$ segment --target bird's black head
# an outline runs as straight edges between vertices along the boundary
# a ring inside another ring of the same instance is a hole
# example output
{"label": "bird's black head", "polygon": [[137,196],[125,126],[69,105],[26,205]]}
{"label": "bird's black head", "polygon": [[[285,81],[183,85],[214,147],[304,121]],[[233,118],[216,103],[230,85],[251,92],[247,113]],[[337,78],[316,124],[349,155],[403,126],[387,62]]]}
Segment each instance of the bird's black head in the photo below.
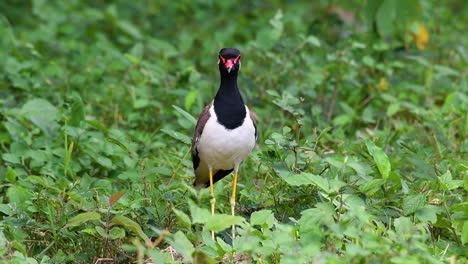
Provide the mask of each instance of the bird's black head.
{"label": "bird's black head", "polygon": [[240,62],[240,58],[241,58],[239,49],[234,48],[224,48],[220,50],[219,55],[219,61],[218,63],[220,71],[223,74],[231,74],[236,73],[239,71],[241,63]]}

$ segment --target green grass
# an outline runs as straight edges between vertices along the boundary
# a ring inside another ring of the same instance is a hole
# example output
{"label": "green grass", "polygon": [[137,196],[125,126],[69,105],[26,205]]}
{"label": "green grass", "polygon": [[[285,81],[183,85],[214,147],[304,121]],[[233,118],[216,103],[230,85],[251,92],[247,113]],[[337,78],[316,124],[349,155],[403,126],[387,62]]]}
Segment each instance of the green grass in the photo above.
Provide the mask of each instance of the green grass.
{"label": "green grass", "polygon": [[[468,6],[462,1],[313,1],[266,1],[241,5],[220,1],[78,1],[6,1],[0,2],[0,253],[2,263],[102,263],[132,263],[152,260],[156,263],[191,262],[262,263],[468,263],[468,62],[466,27],[468,23]],[[229,215],[230,176],[216,184],[217,212],[213,218],[209,212],[209,191],[192,189],[193,174],[190,156],[191,137],[197,115],[218,89],[217,51],[226,45],[241,49],[243,61],[239,83],[244,99],[258,114],[258,145],[241,167],[238,191],[237,218]],[[238,237],[231,242],[229,226],[237,223]],[[210,240],[210,230],[217,230],[217,241]],[[424,28],[430,38],[424,43]]]}

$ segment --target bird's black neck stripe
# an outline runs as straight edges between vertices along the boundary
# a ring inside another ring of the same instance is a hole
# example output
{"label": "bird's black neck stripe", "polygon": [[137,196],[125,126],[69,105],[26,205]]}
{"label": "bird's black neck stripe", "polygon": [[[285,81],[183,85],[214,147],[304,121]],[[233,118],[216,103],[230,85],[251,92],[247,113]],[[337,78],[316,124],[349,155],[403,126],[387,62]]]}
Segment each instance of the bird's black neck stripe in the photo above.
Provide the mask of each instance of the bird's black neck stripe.
{"label": "bird's black neck stripe", "polygon": [[237,84],[237,72],[232,72],[231,74],[221,75],[221,82],[220,87],[215,97],[214,102],[214,109],[219,123],[228,129],[234,129],[242,125],[244,120],[246,116],[246,110],[239,90]]}

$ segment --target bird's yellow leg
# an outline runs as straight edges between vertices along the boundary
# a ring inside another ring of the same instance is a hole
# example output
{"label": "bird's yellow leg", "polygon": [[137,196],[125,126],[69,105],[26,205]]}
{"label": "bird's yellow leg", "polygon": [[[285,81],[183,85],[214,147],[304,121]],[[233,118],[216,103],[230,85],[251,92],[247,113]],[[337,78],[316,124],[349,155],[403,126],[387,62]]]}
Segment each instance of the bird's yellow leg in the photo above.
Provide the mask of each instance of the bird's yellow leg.
{"label": "bird's yellow leg", "polygon": [[[213,178],[213,172],[211,168],[209,168],[209,179],[210,185],[211,201],[210,199],[211,207],[211,215],[214,215],[215,209],[215,203],[216,201],[214,193]],[[211,231],[211,236],[214,241],[214,231]]]}
{"label": "bird's yellow leg", "polygon": [[[232,193],[230,201],[231,209],[231,215],[233,216],[235,215],[236,193],[236,187],[237,183],[238,171],[239,170],[235,169],[234,174],[233,184],[232,189]],[[235,225],[232,225],[232,237],[234,240],[235,236]]]}

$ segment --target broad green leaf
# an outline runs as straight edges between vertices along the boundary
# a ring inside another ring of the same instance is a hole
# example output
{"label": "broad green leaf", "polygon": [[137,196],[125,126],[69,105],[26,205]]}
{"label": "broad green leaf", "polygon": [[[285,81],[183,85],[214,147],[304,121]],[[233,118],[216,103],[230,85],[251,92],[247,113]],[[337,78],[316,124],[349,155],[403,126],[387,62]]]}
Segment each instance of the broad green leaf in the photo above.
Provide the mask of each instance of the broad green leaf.
{"label": "broad green leaf", "polygon": [[10,204],[15,204],[18,206],[22,206],[26,205],[26,201],[30,200],[33,195],[32,193],[23,187],[19,185],[13,185],[7,189],[6,195]]}
{"label": "broad green leaf", "polygon": [[183,225],[185,228],[189,229],[191,226],[191,222],[189,216],[182,211],[177,209],[173,208],[173,210],[175,214],[178,219]]}
{"label": "broad green leaf", "polygon": [[448,169],[447,172],[442,175],[438,177],[438,179],[442,188],[447,191],[450,190],[452,190],[460,187],[463,186],[463,181],[461,180],[454,180],[453,181],[451,172]]}
{"label": "broad green leaf", "polygon": [[130,169],[131,170],[124,171],[116,177],[122,180],[126,180],[135,181],[141,180],[141,174],[134,169]]}
{"label": "broad green leaf", "polygon": [[317,186],[317,187],[326,192],[330,192],[330,187],[328,181],[324,178],[320,176],[308,173],[303,172],[299,174],[292,173],[288,171],[280,170],[282,171],[278,171],[278,175],[290,185],[292,186],[311,185]]}
{"label": "broad green leaf", "polygon": [[317,229],[320,225],[325,224],[330,224],[334,222],[335,209],[332,204],[323,202],[321,202],[316,204],[314,208],[307,209],[301,212],[301,217],[299,221],[301,230],[306,230],[310,229],[313,230]]}
{"label": "broad green leaf", "polygon": [[408,217],[400,217],[394,220],[394,225],[396,233],[400,234],[401,235],[406,235],[411,233],[413,228],[414,224]]}
{"label": "broad green leaf", "polygon": [[142,43],[140,42],[134,44],[129,53],[137,58],[141,59],[143,57],[144,47]]}
{"label": "broad green leaf", "polygon": [[105,229],[101,226],[95,226],[95,228],[94,228],[97,233],[103,238],[107,238],[108,236]]}
{"label": "broad green leaf", "polygon": [[154,248],[156,249],[148,250],[146,252],[153,262],[147,262],[149,263],[153,263],[157,264],[162,263],[172,263],[173,261],[173,256],[172,256],[170,251],[163,251],[158,248]]}
{"label": "broad green leaf", "polygon": [[145,241],[149,240],[148,239],[147,235],[143,232],[139,224],[130,219],[125,216],[121,215],[117,215],[110,221],[115,224],[120,225],[136,234],[142,239]]}
{"label": "broad green leaf", "polygon": [[396,16],[396,9],[395,5],[397,5],[397,1],[393,0],[383,0],[382,4],[379,7],[376,14],[375,13],[375,18],[377,29],[379,33],[382,37],[387,37],[393,34],[394,32],[394,27],[393,23]]}
{"label": "broad green leaf", "polygon": [[437,220],[437,214],[442,211],[442,209],[438,207],[432,205],[428,205],[420,209],[415,212],[415,216],[419,221],[424,222],[424,223],[429,222],[434,224]]}
{"label": "broad green leaf", "polygon": [[209,230],[216,232],[219,232],[228,228],[234,225],[240,224],[244,219],[243,217],[239,216],[235,216],[224,214],[216,214],[212,216],[211,215],[206,219],[205,223],[205,227]]}
{"label": "broad green leaf", "polygon": [[190,200],[189,206],[193,223],[197,223],[204,224],[207,229],[213,231],[218,232],[223,230],[233,225],[241,223],[245,218],[238,216],[234,216],[223,214],[219,214],[211,215],[208,209],[201,208],[196,205]]}
{"label": "broad green leaf", "polygon": [[[197,90],[190,90],[185,97],[184,105],[185,109],[189,110],[189,112],[192,108],[192,107],[196,100],[199,95],[199,91]],[[195,121],[196,121],[195,118],[194,119],[192,115],[190,115],[194,120]]]}
{"label": "broad green leaf", "polygon": [[379,171],[383,178],[383,179],[387,179],[390,173],[391,169],[391,164],[388,157],[384,151],[380,147],[376,146],[373,142],[368,139],[365,139],[365,143],[368,151],[369,153],[373,158],[373,159],[376,164]]}
{"label": "broad green leaf", "polygon": [[125,237],[125,230],[119,227],[113,227],[109,232],[109,238],[114,239],[120,239]]}
{"label": "broad green leaf", "polygon": [[422,194],[414,194],[416,195],[411,195],[404,198],[403,203],[403,212],[406,216],[414,213],[418,210],[422,208],[426,205],[426,197]]}
{"label": "broad green leaf", "polygon": [[75,227],[83,224],[89,221],[99,220],[101,219],[101,215],[99,213],[95,212],[84,212],[86,213],[81,213],[75,216],[69,220],[65,226],[66,227]]}
{"label": "broad green leaf", "polygon": [[97,163],[98,163],[102,166],[106,168],[111,169],[112,167],[112,160],[104,156],[100,156],[102,155],[99,156],[95,158],[97,159],[95,159]]}
{"label": "broad green leaf", "polygon": [[463,245],[466,244],[468,244],[468,221],[465,221],[463,225],[463,227],[461,237],[461,241]]}
{"label": "broad green leaf", "polygon": [[230,252],[232,250],[232,246],[223,241],[220,237],[217,237],[216,240],[217,244],[216,242],[216,247],[224,252]]}
{"label": "broad green leaf", "polygon": [[386,181],[383,179],[373,179],[359,186],[359,190],[366,194],[367,195],[372,195],[379,191]]}
{"label": "broad green leaf", "polygon": [[51,134],[58,126],[56,121],[59,117],[59,112],[56,107],[51,104],[47,101],[43,99],[33,99],[24,104],[21,110],[21,115],[27,118],[38,127],[47,134]]}
{"label": "broad green leaf", "polygon": [[11,205],[9,204],[0,204],[0,212],[8,216],[14,214],[14,211]]}
{"label": "broad green leaf", "polygon": [[260,210],[262,211],[257,211],[252,213],[250,219],[250,223],[252,226],[257,225],[259,225],[265,228],[271,228],[275,222],[275,218],[271,210]]}
{"label": "broad green leaf", "polygon": [[16,177],[17,177],[16,171],[12,168],[8,166],[7,169],[5,176],[5,178],[8,182],[13,183],[16,181]]}
{"label": "broad green leaf", "polygon": [[182,255],[184,259],[184,262],[191,263],[193,259],[192,256],[195,250],[194,247],[187,237],[180,231],[177,231],[172,240],[170,244],[175,248],[176,252]]}
{"label": "broad green leaf", "polygon": [[193,223],[205,223],[207,218],[211,216],[211,214],[208,209],[198,207],[193,201],[189,201],[189,207],[192,220]]}
{"label": "broad green leaf", "polygon": [[320,47],[321,45],[320,40],[316,37],[312,35],[310,35],[306,38],[306,42],[316,47]]}
{"label": "broad green leaf", "polygon": [[399,111],[400,111],[401,107],[400,108],[400,103],[393,103],[389,105],[387,109],[387,116],[391,117],[392,116],[395,114]]}

